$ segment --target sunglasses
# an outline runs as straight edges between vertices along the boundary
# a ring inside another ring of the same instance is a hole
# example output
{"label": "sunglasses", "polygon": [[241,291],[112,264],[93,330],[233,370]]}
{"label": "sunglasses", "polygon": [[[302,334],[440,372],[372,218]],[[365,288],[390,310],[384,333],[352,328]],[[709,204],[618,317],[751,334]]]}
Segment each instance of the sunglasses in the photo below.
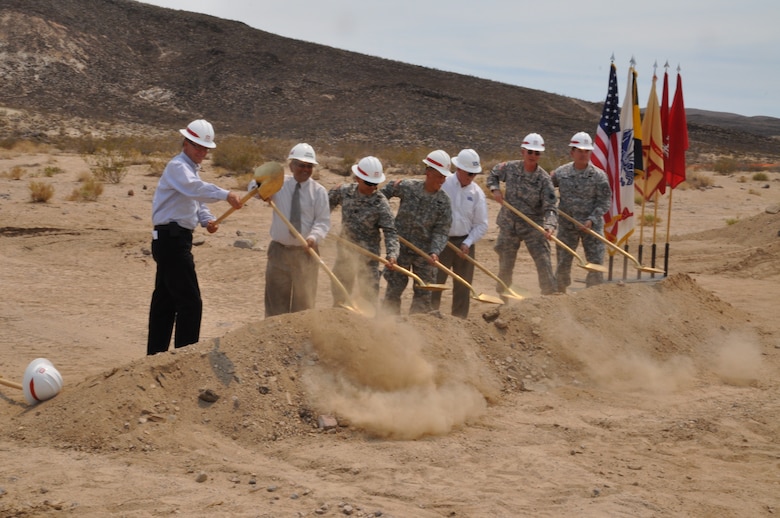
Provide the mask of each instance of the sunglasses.
{"label": "sunglasses", "polygon": [[465,173],[470,177],[474,177],[478,175],[480,173]]}
{"label": "sunglasses", "polygon": [[526,149],[526,152],[530,155],[534,155],[538,156],[542,154],[542,152],[537,150],[530,150]]}
{"label": "sunglasses", "polygon": [[189,144],[199,151],[207,151],[208,149],[206,147],[196,143],[188,139],[186,139]]}
{"label": "sunglasses", "polygon": [[375,187],[379,185],[378,183],[371,182],[364,180],[361,179],[365,185],[372,187]]}

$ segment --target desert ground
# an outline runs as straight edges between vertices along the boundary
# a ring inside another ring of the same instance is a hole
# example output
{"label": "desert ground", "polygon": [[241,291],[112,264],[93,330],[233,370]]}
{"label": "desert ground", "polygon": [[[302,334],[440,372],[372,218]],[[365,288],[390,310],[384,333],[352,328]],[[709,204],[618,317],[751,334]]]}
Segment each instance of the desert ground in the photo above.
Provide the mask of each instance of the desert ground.
{"label": "desert ground", "polygon": [[[194,253],[205,304],[200,343],[153,357],[145,357],[147,315],[156,267],[150,253],[152,195],[158,178],[144,165],[133,166],[120,184],[109,184],[95,203],[66,200],[88,168],[80,156],[52,150],[0,151],[0,377],[18,382],[33,358],[48,358],[64,377],[64,389],[53,399],[29,407],[18,389],[0,385],[0,517],[151,517],[164,516],[297,517],[310,516],[457,517],[577,516],[698,517],[771,516],[780,512],[780,328],[776,314],[780,291],[780,174],[758,183],[749,174],[713,175],[713,188],[674,190],[668,239],[668,195],[659,200],[657,229],[642,227],[645,258],[655,237],[660,256],[669,242],[669,277],[638,275],[629,263],[625,281],[617,258],[612,282],[585,290],[584,270],[574,267],[574,288],[566,295],[541,297],[531,259],[522,247],[516,267],[515,287],[526,297],[500,306],[474,301],[467,321],[450,317],[447,291],[441,314],[420,315],[395,317],[332,308],[329,277],[320,271],[316,310],[263,319],[264,264],[272,209],[257,199],[229,217],[213,235],[197,230]],[[490,203],[491,230],[477,248],[477,259],[496,272],[496,203]],[[50,183],[56,191],[48,203],[32,203],[28,183],[32,180]],[[236,180],[222,175],[206,161],[202,176],[224,187],[237,189]],[[495,295],[495,282],[477,270],[474,290]],[[320,167],[316,175],[328,189],[346,179]],[[320,251],[326,264],[333,265],[336,245],[327,241]],[[211,205],[216,216],[228,209],[224,202]],[[340,213],[333,212],[333,232],[340,228]],[[17,180],[9,173],[17,166],[25,173]],[[638,227],[630,243],[636,251],[640,235]],[[48,178],[42,173],[48,166],[59,171]],[[217,401],[199,399],[207,390]]]}

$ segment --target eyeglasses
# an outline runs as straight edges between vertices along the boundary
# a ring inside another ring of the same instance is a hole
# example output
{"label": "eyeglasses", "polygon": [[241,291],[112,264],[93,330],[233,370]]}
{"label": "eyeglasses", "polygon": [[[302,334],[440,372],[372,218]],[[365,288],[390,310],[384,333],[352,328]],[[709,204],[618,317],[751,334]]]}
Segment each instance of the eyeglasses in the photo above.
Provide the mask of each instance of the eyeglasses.
{"label": "eyeglasses", "polygon": [[466,174],[470,177],[474,177],[478,175],[480,173],[468,173]]}
{"label": "eyeglasses", "polygon": [[309,169],[313,169],[314,164],[297,160],[295,160],[290,163],[293,164],[300,168]]}
{"label": "eyeglasses", "polygon": [[206,147],[196,143],[188,139],[186,139],[187,142],[197,150],[200,151],[207,151],[208,149]]}
{"label": "eyeglasses", "polygon": [[530,150],[526,149],[527,154],[531,155],[535,155],[538,156],[542,154],[542,152],[537,150]]}

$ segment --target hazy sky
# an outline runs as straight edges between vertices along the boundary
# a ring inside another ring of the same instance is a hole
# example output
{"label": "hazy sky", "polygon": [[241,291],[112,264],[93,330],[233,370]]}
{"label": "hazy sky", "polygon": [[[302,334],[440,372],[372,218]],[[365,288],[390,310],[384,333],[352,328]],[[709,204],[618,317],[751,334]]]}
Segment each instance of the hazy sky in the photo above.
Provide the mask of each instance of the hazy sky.
{"label": "hazy sky", "polygon": [[393,1],[305,0],[143,0],[148,4],[203,13],[235,21],[278,35],[451,72],[455,72],[597,102],[606,97],[610,58],[614,53],[619,79],[619,98],[623,99],[631,57],[635,57],[640,105],[646,107],[655,61],[658,65],[658,92],[660,96],[665,61],[669,63],[670,101],[673,94],[678,64],[682,73],[685,107],[780,118],[780,0],[711,0],[705,3],[680,0],[622,2],[613,0],[522,2],[506,0],[397,0]]}

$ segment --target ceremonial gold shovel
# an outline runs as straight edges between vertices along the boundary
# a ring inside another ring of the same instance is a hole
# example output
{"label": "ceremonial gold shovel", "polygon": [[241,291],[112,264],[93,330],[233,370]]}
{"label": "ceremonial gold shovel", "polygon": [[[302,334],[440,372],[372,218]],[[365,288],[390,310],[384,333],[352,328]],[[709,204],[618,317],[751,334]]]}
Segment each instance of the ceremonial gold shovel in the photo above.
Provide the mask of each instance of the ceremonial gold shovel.
{"label": "ceremonial gold shovel", "polygon": [[565,213],[559,210],[558,213],[566,219],[577,226],[578,228],[587,232],[626,257],[632,262],[637,270],[644,272],[661,274],[665,273],[663,269],[660,269],[641,265],[637,259],[622,248],[609,240],[592,229],[584,227],[581,223]]}
{"label": "ceremonial gold shovel", "polygon": [[398,271],[403,274],[413,279],[417,284],[417,288],[419,289],[431,291],[441,291],[449,289],[446,285],[440,284],[427,284],[418,276],[412,272],[396,264],[391,266],[389,261],[352,242],[347,239],[337,235],[332,236],[339,241],[339,242],[348,246],[357,252],[365,255],[377,261],[390,268],[394,271]]}
{"label": "ceremonial gold shovel", "polygon": [[[576,258],[579,266],[587,270],[597,272],[606,272],[609,270],[604,266],[586,262],[583,258],[572,249],[562,242],[555,236],[551,234],[551,238],[557,245],[565,250]],[[502,205],[525,221],[535,229],[546,235],[544,228],[539,225],[527,216],[507,202],[506,200],[502,200]]]}
{"label": "ceremonial gold shovel", "polygon": [[[477,294],[471,284],[438,261],[433,262],[440,269],[457,281],[470,289],[472,298],[480,302],[496,304],[504,304],[504,301],[497,297],[484,294]],[[400,242],[421,256],[429,260],[431,256],[427,254],[422,250],[401,236],[398,236]]]}
{"label": "ceremonial gold shovel", "polygon": [[[508,298],[519,300],[523,300],[525,297],[516,292],[508,286],[499,277],[489,270],[483,265],[467,254],[463,254],[463,257],[489,276],[503,286],[504,290],[501,295]],[[447,246],[460,255],[461,250],[449,241],[448,240]]]}

